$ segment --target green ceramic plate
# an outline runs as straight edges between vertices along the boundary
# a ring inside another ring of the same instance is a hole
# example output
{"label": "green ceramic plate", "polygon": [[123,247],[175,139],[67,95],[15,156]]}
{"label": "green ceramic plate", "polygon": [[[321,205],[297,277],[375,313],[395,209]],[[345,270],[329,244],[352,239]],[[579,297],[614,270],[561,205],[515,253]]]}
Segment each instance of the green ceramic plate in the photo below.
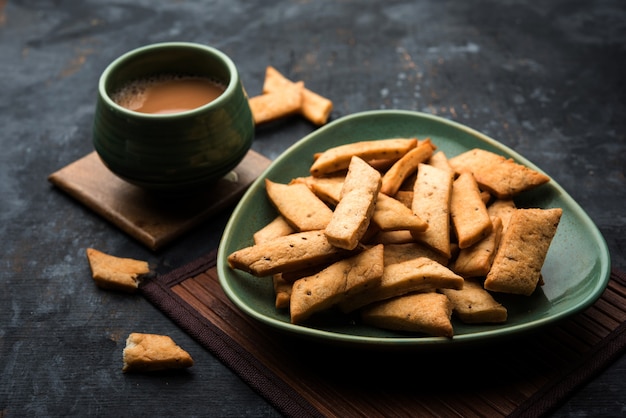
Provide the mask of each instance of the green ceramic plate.
{"label": "green ceramic plate", "polygon": [[551,324],[591,305],[601,294],[608,282],[610,271],[610,259],[606,243],[598,229],[578,204],[554,181],[526,193],[515,200],[519,207],[562,207],[563,215],[556,235],[553,240],[542,271],[546,284],[531,296],[496,295],[497,299],[507,307],[510,317],[504,325],[466,325],[457,321],[453,322],[455,334],[454,338],[426,337],[387,331],[363,325],[338,313],[329,314],[306,326],[290,324],[288,311],[275,309],[271,278],[256,278],[246,273],[229,269],[226,256],[236,250],[253,244],[252,234],[276,216],[265,195],[264,178],[279,182],[287,182],[294,177],[307,175],[313,154],[333,146],[357,141],[395,137],[430,137],[437,147],[451,157],[472,148],[481,148],[501,154],[536,170],[540,169],[514,151],[486,136],[465,126],[431,115],[406,111],[371,111],[344,117],[321,128],[299,141],[283,153],[253,184],[240,201],[227,225],[219,248],[217,264],[220,282],[227,295],[242,311],[261,322],[282,331],[297,335],[331,342],[375,346],[439,347],[460,345],[508,337]]}

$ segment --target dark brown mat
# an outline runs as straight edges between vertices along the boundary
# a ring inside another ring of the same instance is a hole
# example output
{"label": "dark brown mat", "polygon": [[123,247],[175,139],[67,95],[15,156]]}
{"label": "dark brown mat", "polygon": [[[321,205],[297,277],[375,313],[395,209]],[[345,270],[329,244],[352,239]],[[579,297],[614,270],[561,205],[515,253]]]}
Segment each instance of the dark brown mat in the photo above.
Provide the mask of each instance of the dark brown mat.
{"label": "dark brown mat", "polygon": [[99,158],[95,151],[51,174],[48,179],[51,183],[113,224],[152,250],[157,250],[185,233],[214,214],[237,201],[249,186],[270,164],[270,160],[251,149],[241,163],[227,176],[219,181],[207,191],[188,199],[181,198],[165,200],[155,198],[137,187],[122,180],[109,171]]}
{"label": "dark brown mat", "polygon": [[552,411],[575,390],[617,358],[626,346],[626,274],[613,270],[608,287],[597,302],[586,310],[556,325],[515,340],[468,348],[439,351],[398,351],[345,348],[287,336],[261,325],[238,310],[229,300],[220,287],[215,266],[216,253],[212,252],[186,266],[144,282],[140,290],[150,301],[230,368],[281,412],[288,416],[429,416],[500,416],[535,417]]}

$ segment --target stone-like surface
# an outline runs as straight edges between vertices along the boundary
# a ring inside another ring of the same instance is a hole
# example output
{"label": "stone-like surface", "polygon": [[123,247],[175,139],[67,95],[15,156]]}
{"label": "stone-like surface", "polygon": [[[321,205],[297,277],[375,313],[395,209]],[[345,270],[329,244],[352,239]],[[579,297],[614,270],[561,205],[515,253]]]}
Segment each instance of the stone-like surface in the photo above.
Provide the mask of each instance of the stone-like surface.
{"label": "stone-like surface", "polygon": [[[93,247],[112,254],[148,260],[158,271],[169,271],[217,246],[229,211],[187,235],[183,241],[153,253],[47,183],[47,175],[92,151],[90,133],[99,75],[110,61],[130,49],[153,42],[181,40],[211,44],[229,54],[237,64],[249,95],[259,94],[267,64],[335,101],[333,119],[363,110],[396,108],[424,111],[464,123],[514,148],[546,171],[576,199],[597,224],[607,240],[615,267],[626,270],[626,180],[623,172],[626,160],[626,3],[620,0],[594,2],[555,0],[541,2],[480,0],[471,2],[411,1],[358,2],[272,1],[247,2],[238,0],[156,2],[143,0],[61,2],[0,0],[0,234],[2,241],[0,281],[0,416],[121,415],[152,415],[277,416],[275,410],[140,296],[119,295],[97,289],[90,279],[84,248]],[[126,336],[132,331],[169,334],[196,359],[193,372],[159,378],[121,375],[121,354]],[[626,407],[626,358],[622,358],[563,405],[555,416],[619,416]],[[272,159],[315,127],[298,117],[259,128],[253,148]]]}

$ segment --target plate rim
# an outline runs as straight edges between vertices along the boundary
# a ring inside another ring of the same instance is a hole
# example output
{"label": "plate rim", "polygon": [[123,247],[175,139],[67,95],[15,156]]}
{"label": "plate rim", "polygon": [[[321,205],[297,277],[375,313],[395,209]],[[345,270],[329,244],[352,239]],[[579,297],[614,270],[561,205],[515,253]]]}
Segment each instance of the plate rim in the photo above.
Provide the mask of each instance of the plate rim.
{"label": "plate rim", "polygon": [[403,110],[370,110],[347,115],[339,118],[321,127],[299,139],[281,153],[259,176],[250,186],[234,209],[228,221],[218,247],[217,260],[218,280],[224,292],[234,305],[252,318],[280,331],[307,338],[334,343],[342,343],[351,345],[413,347],[453,346],[509,337],[538,329],[580,312],[594,303],[601,295],[608,284],[610,277],[610,255],[606,241],[594,222],[579,204],[554,179],[549,184],[575,208],[578,218],[582,217],[600,248],[598,252],[599,277],[593,289],[583,302],[547,317],[539,318],[529,322],[491,330],[484,330],[474,333],[456,335],[452,337],[408,336],[389,337],[348,334],[293,324],[266,316],[249,307],[234,291],[225,277],[225,271],[230,268],[225,261],[227,256],[225,248],[230,232],[235,228],[234,221],[260,185],[276,165],[289,158],[292,153],[315,137],[342,124],[356,120],[376,116],[397,116],[426,119],[460,130],[499,150],[535,170],[545,173],[542,169],[514,150],[492,138],[466,125],[438,116],[417,111]]}

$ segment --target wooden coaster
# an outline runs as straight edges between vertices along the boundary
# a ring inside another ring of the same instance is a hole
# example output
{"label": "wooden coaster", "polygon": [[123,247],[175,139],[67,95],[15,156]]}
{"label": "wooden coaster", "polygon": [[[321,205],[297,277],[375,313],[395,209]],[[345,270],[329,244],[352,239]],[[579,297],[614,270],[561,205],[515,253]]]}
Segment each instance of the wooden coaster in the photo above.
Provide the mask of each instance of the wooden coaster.
{"label": "wooden coaster", "polygon": [[192,198],[158,199],[140,188],[124,181],[112,173],[101,161],[95,151],[51,174],[48,179],[51,183],[94,211],[152,250],[156,250],[176,239],[214,214],[238,200],[249,186],[270,164],[269,159],[251,149],[240,164],[230,173],[205,192]]}

